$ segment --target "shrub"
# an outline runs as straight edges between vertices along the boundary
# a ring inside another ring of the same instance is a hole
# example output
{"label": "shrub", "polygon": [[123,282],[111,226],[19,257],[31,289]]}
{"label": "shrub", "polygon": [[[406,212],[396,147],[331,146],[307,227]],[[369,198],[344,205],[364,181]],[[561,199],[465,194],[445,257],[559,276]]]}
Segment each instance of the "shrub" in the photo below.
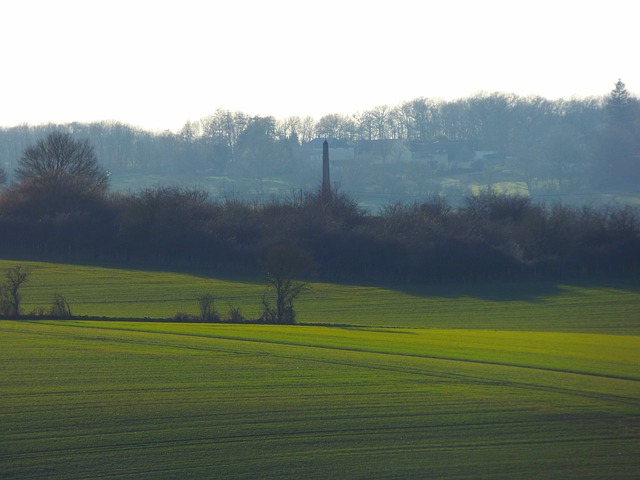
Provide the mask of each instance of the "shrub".
{"label": "shrub", "polygon": [[69,304],[63,296],[57,293],[55,293],[52,298],[52,301],[49,313],[50,316],[56,318],[66,318],[68,319],[72,317],[71,309]]}
{"label": "shrub", "polygon": [[205,322],[220,322],[220,317],[216,311],[215,308],[214,298],[213,295],[205,294],[197,298],[200,311],[200,321]]}
{"label": "shrub", "polygon": [[182,312],[177,312],[172,319],[175,323],[176,322],[194,323],[199,321],[199,317],[195,316],[196,315],[189,314]]}
{"label": "shrub", "polygon": [[238,306],[229,305],[229,309],[228,316],[227,318],[229,322],[234,323],[243,323],[247,320],[246,319],[242,314],[240,311],[240,307]]}

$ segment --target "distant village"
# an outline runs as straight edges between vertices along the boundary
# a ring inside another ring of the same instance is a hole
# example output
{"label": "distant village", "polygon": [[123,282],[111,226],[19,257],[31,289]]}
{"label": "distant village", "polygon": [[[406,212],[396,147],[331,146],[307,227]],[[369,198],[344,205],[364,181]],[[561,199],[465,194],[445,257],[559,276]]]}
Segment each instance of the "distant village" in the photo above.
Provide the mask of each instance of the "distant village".
{"label": "distant village", "polygon": [[[381,140],[365,140],[351,141],[328,138],[331,168],[338,171],[364,158],[369,159],[371,164],[376,164],[380,165],[398,163],[417,162],[425,165],[435,172],[472,171],[479,171],[488,167],[503,166],[505,157],[502,153],[497,151],[476,149],[470,141],[462,141],[440,140],[431,142],[405,141],[389,139]],[[324,139],[318,138],[302,145],[307,162],[320,165],[322,157],[322,144]]]}

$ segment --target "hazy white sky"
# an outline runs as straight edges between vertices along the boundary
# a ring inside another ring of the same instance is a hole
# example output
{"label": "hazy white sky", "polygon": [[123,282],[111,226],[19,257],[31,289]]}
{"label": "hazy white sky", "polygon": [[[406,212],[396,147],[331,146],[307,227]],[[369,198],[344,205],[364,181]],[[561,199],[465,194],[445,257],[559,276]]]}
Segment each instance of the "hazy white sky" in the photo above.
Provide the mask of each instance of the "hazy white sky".
{"label": "hazy white sky", "polygon": [[640,72],[637,0],[321,0],[152,0],[3,0],[0,5],[0,124],[117,120],[151,129],[178,129],[188,120],[196,120],[221,108],[283,118],[292,115],[320,117],[329,113],[351,114],[385,104],[392,106],[420,96],[449,99],[464,97],[482,91],[540,95],[550,98],[606,95],[620,77],[632,93],[640,92]]}

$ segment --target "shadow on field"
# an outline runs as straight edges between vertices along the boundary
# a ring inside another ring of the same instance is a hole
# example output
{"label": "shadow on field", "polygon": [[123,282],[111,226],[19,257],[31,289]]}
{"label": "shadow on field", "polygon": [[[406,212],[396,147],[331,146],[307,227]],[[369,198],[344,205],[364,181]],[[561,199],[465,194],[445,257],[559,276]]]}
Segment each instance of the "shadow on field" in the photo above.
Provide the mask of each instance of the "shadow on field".
{"label": "shadow on field", "polygon": [[[515,301],[538,302],[563,293],[567,287],[576,287],[588,289],[613,289],[640,294],[640,280],[632,277],[601,277],[556,279],[552,278],[540,280],[527,279],[505,280],[482,280],[450,281],[438,283],[395,282],[377,281],[346,281],[334,278],[315,277],[307,280],[312,284],[316,282],[348,287],[355,286],[381,288],[396,291],[413,296],[426,298],[437,297],[452,299],[461,298],[475,298],[499,302]],[[12,254],[1,257],[4,262],[47,262],[71,265],[152,273],[170,273],[187,275],[207,279],[213,279],[255,285],[264,284],[264,278],[257,272],[220,270],[152,265],[141,263],[126,263],[62,257],[55,255],[33,255],[28,257],[21,255]]]}
{"label": "shadow on field", "polygon": [[503,281],[452,282],[436,284],[415,285],[411,284],[399,285],[386,285],[387,288],[418,297],[439,297],[452,299],[467,297],[499,302],[508,301],[542,302],[551,297],[562,294],[569,287],[576,287],[588,289],[615,289],[640,294],[640,282],[634,279],[628,278],[618,279],[605,278],[601,279],[527,280]]}

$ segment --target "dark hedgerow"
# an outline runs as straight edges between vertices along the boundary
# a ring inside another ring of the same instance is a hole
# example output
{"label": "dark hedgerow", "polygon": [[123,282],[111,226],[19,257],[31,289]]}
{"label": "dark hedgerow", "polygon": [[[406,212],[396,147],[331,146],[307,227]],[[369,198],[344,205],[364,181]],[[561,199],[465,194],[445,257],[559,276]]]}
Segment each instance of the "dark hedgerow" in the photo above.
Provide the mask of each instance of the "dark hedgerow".
{"label": "dark hedgerow", "polygon": [[[222,272],[257,274],[263,272],[264,260],[276,246],[285,245],[292,251],[304,251],[316,266],[315,271],[320,277],[345,280],[430,282],[447,280],[572,275],[588,276],[637,274],[640,269],[640,224],[637,209],[630,207],[579,207],[557,204],[535,204],[530,199],[487,192],[467,198],[458,209],[438,197],[411,204],[393,203],[376,215],[369,215],[344,193],[326,196],[313,192],[290,198],[274,199],[264,203],[211,200],[205,193],[177,188],[158,187],[138,193],[102,195],[71,203],[50,204],[47,210],[34,208],[33,191],[10,188],[0,191],[0,250],[27,255],[53,255],[82,260],[124,262],[176,267],[194,267]],[[287,305],[275,302],[276,316],[281,320]]]}

